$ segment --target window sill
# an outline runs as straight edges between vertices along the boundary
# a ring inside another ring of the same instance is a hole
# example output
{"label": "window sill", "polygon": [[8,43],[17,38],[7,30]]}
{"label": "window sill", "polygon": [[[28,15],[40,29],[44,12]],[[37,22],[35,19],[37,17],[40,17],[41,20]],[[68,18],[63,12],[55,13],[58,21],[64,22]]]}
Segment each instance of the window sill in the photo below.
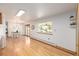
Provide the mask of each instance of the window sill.
{"label": "window sill", "polygon": [[50,33],[49,33],[37,32],[37,33],[41,34],[52,35],[54,34]]}

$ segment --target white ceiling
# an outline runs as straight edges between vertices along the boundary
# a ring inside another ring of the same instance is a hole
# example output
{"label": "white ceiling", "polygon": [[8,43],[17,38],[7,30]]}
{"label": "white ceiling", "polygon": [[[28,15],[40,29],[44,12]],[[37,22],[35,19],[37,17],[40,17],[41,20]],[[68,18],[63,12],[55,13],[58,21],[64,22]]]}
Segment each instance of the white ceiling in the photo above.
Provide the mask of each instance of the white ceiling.
{"label": "white ceiling", "polygon": [[20,18],[23,20],[28,21],[37,19],[43,17],[51,15],[55,15],[58,14],[69,11],[74,10],[76,10],[76,4],[74,3],[58,3],[60,4],[56,3],[58,4],[54,3],[21,3],[23,4],[18,3],[16,4],[0,4],[0,12],[6,13],[5,14],[8,20],[9,19],[10,19],[14,17],[15,15],[16,17],[17,12],[20,10],[24,10],[25,12],[25,14]]}

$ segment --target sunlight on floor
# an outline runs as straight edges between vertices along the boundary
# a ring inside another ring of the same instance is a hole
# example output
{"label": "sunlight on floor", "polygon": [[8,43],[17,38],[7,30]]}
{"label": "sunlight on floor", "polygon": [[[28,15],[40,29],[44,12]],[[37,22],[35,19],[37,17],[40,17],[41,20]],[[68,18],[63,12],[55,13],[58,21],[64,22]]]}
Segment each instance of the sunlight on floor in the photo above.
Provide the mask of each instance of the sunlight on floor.
{"label": "sunlight on floor", "polygon": [[29,37],[25,37],[25,43],[28,49],[30,46],[30,38]]}

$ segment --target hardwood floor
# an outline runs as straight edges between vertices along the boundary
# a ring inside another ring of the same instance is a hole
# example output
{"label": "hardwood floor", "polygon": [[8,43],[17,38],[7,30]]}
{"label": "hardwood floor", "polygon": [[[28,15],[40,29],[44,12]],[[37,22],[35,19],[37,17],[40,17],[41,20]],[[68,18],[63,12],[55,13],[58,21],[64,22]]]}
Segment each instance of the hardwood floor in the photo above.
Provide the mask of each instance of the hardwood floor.
{"label": "hardwood floor", "polygon": [[31,39],[28,37],[27,37],[23,36],[25,37],[15,38],[7,38],[7,46],[5,48],[1,49],[0,50],[0,55],[3,56],[72,56],[72,54],[70,54],[61,50],[55,48],[51,46],[38,41],[33,39]]}

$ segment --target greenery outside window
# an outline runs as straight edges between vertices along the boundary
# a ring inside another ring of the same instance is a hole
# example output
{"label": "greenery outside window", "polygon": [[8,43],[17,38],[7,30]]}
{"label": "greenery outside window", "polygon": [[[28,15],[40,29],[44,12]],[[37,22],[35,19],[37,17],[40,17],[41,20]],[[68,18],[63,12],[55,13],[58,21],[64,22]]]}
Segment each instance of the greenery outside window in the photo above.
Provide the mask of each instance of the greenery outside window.
{"label": "greenery outside window", "polygon": [[50,34],[52,33],[52,22],[44,22],[46,23],[41,23],[38,25],[39,29],[37,30],[41,33]]}

